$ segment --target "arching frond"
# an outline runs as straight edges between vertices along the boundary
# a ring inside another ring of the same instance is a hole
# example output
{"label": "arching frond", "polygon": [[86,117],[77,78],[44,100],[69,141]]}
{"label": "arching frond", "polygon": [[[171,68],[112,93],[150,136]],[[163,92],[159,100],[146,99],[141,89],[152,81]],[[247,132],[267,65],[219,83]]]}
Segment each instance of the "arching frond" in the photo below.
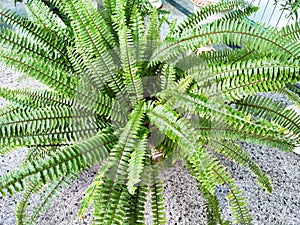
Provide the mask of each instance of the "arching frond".
{"label": "arching frond", "polygon": [[26,180],[32,180],[44,183],[45,184],[50,181],[56,180],[63,176],[68,176],[69,174],[78,172],[85,168],[103,160],[106,158],[111,147],[116,142],[115,136],[104,132],[99,132],[99,134],[81,143],[72,145],[72,146],[64,148],[56,154],[53,154],[47,158],[28,162],[20,166],[19,169],[11,172],[4,177],[2,177],[2,181],[0,185],[0,191],[5,197],[7,190],[12,196],[15,191],[19,191],[25,187]]}
{"label": "arching frond", "polygon": [[277,102],[271,99],[264,96],[251,96],[235,103],[237,109],[252,115],[254,117],[253,120],[258,120],[256,119],[262,118],[266,120],[270,120],[281,127],[283,127],[288,131],[287,135],[299,140],[300,128],[300,122],[299,113],[292,108],[286,106],[280,102]]}
{"label": "arching frond", "polygon": [[297,59],[299,52],[299,48],[296,43],[284,42],[274,42],[274,40],[278,34],[278,31],[274,28],[270,27],[266,28],[259,25],[254,25],[247,21],[236,19],[238,20],[225,21],[216,21],[212,23],[202,25],[200,29],[188,29],[183,32],[180,38],[173,41],[168,41],[157,48],[151,58],[151,62],[154,63],[168,61],[173,58],[177,59],[180,55],[188,53],[191,49],[195,50],[200,47],[215,44],[229,44],[235,46],[247,46],[248,49],[264,49],[267,51],[272,51],[273,55],[279,55],[285,59],[293,57]]}
{"label": "arching frond", "polygon": [[[218,2],[215,4],[208,4],[207,6],[203,7],[202,7],[193,14],[186,19],[180,24],[178,26],[175,31],[179,36],[181,32],[182,32],[187,29],[196,28],[202,23],[203,24],[207,18],[215,14],[217,14],[223,12],[227,12],[223,15],[226,19],[230,19],[234,18],[236,19],[240,16],[245,17],[249,15],[257,10],[257,8],[252,6],[248,4],[244,1],[237,0],[233,0],[231,1],[222,1]],[[232,14],[234,15],[228,15],[228,13]],[[237,7],[237,10],[233,10],[236,9]]]}
{"label": "arching frond", "polygon": [[[186,110],[192,113],[196,113],[202,117],[211,119],[218,124],[217,121],[221,120],[224,123],[222,127],[217,126],[214,128],[209,127],[208,131],[218,130],[223,132],[228,130],[237,132],[238,137],[243,137],[239,134],[246,134],[247,132],[246,138],[255,139],[260,139],[265,140],[265,137],[268,141],[267,143],[275,147],[283,148],[287,150],[293,149],[296,144],[297,146],[297,141],[288,138],[288,131],[279,127],[273,123],[266,121],[258,121],[254,123],[248,118],[246,114],[241,114],[224,105],[220,108],[214,103],[209,103],[206,98],[202,96],[184,94],[169,90],[164,92],[159,93],[159,96],[166,96],[168,99],[168,103],[172,105],[176,108],[181,107]],[[215,138],[216,137],[223,137],[226,132],[220,135],[202,135],[205,137]],[[200,125],[196,130],[201,130]],[[234,135],[235,135],[235,132],[228,132]]]}
{"label": "arching frond", "polygon": [[63,21],[57,15],[52,12],[50,8],[45,5],[44,3],[37,0],[31,0],[26,4],[28,17],[33,22],[44,28],[57,33],[60,35],[64,35],[68,37],[64,38],[67,43],[70,38],[71,40],[71,31]]}
{"label": "arching frond", "polygon": [[152,171],[151,178],[150,190],[151,196],[151,206],[153,218],[153,224],[158,225],[167,223],[164,215],[165,213],[165,204],[163,196],[163,190],[164,190],[161,178],[159,178],[159,176],[158,172],[154,169],[154,171]]}
{"label": "arching frond", "polygon": [[271,193],[273,190],[273,186],[270,177],[262,171],[258,164],[253,160],[251,159],[250,155],[243,150],[240,146],[235,143],[231,142],[223,142],[216,140],[212,140],[213,143],[209,143],[211,149],[212,147],[214,152],[220,153],[227,158],[241,166],[247,167],[252,174],[257,177],[256,183],[257,182],[259,186],[260,186],[267,192]]}
{"label": "arching frond", "polygon": [[235,180],[231,176],[221,164],[219,164],[217,160],[211,159],[209,155],[203,152],[203,150],[196,150],[193,154],[189,159],[189,161],[192,165],[191,168],[196,176],[196,180],[212,195],[214,196],[215,186],[223,184],[229,189],[229,193],[226,197],[228,201],[236,223],[246,224],[250,224],[252,219],[249,208],[244,198],[240,189],[234,184]]}

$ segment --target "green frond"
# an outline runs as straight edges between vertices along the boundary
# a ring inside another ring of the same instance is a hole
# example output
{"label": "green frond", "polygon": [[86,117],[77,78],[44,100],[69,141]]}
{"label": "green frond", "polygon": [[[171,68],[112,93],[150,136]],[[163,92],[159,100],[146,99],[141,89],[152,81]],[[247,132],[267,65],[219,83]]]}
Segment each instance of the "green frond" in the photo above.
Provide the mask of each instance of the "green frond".
{"label": "green frond", "polygon": [[163,159],[164,158],[169,158],[167,157],[174,155],[171,153],[180,152],[180,149],[178,145],[173,141],[170,138],[166,137],[165,137],[163,141],[158,145],[160,146],[157,146],[157,150],[162,152]]}
{"label": "green frond", "polygon": [[296,108],[300,109],[300,98],[298,94],[297,93],[297,89],[290,85],[287,86],[292,90],[290,90],[287,88],[283,88],[275,91],[275,93],[278,93],[283,95],[288,98],[288,100],[292,102],[292,103]]}
{"label": "green frond", "polygon": [[[42,188],[46,191],[44,191],[38,204],[34,209],[29,218],[27,219],[25,224],[38,224],[38,220],[39,218],[54,200],[60,195],[62,191],[62,187],[66,188],[65,187],[70,185],[72,180],[76,178],[76,176],[75,175],[71,175],[69,179],[69,177],[62,177],[58,180],[52,182],[47,186]],[[24,223],[19,223],[22,224]]]}
{"label": "green frond", "polygon": [[[240,13],[243,12],[242,14],[242,18],[247,16],[256,11],[258,9],[257,8],[250,5],[245,1],[241,0],[232,0],[230,1],[222,1],[218,2],[215,4],[208,4],[207,6],[199,8],[196,12],[183,21],[182,23],[178,25],[175,32],[179,34],[178,35],[182,32],[187,29],[196,28],[200,26],[201,22],[204,22],[208,17],[222,12],[226,12],[224,16],[226,19],[239,18],[236,16],[241,16]],[[230,13],[234,14],[229,16],[229,15],[225,16],[229,13]]]}
{"label": "green frond", "polygon": [[114,181],[107,179],[105,183],[97,188],[94,203],[94,215],[93,224],[97,225],[106,224],[115,224],[122,225],[126,220],[126,210],[127,212],[129,201],[128,203],[129,194],[125,185],[119,183],[115,183]]}
{"label": "green frond", "polygon": [[51,153],[56,153],[59,149],[59,147],[66,146],[69,144],[62,145],[64,144],[59,144],[56,146],[46,146],[32,147],[28,148],[28,152],[27,152],[25,161],[28,161],[37,160],[41,158],[45,158],[47,156],[53,154]]}
{"label": "green frond", "polygon": [[234,179],[226,170],[216,159],[212,159],[209,155],[203,152],[203,150],[196,150],[193,154],[189,159],[189,162],[193,165],[192,169],[194,170],[193,173],[196,174],[196,180],[201,184],[199,185],[204,186],[205,191],[207,191],[212,195],[214,195],[215,187],[217,185],[224,185],[228,188],[229,192],[226,196],[226,198],[230,205],[229,208],[233,215],[235,224],[251,224],[252,219],[252,215],[250,214],[250,210],[243,195],[241,190],[237,186]]}
{"label": "green frond", "polygon": [[[131,20],[129,25],[132,33],[133,45],[134,43],[136,54],[136,58],[139,62],[142,58],[144,53],[142,47],[145,31],[145,26],[144,21],[139,8],[139,5],[135,4],[131,4],[131,5],[133,12],[131,15],[130,20]],[[138,0],[134,1],[136,2]]]}
{"label": "green frond", "polygon": [[26,224],[26,222],[28,219],[28,215],[26,215],[26,211],[28,207],[31,196],[41,190],[43,186],[41,183],[37,182],[30,182],[27,187],[23,194],[21,199],[20,199],[16,205],[15,215],[16,217],[16,223],[17,225],[21,225]]}
{"label": "green frond", "polygon": [[[126,218],[126,211],[125,209],[129,207],[128,198],[130,198],[127,187],[124,183],[129,179],[131,174],[126,171],[131,170],[130,157],[133,157],[133,151],[139,139],[138,135],[142,128],[142,121],[144,117],[144,103],[142,102],[138,104],[136,109],[132,111],[129,117],[129,120],[123,130],[119,135],[119,139],[117,144],[112,149],[109,156],[108,161],[109,170],[107,172],[105,176],[105,182],[96,192],[94,203],[96,207],[94,215],[95,217],[94,224],[102,224],[104,221],[113,223],[122,224]],[[130,186],[131,181],[130,179],[128,185]],[[136,181],[131,184],[135,185]],[[141,142],[141,144],[145,142],[145,140]],[[143,151],[143,148],[138,150]]]}
{"label": "green frond", "polygon": [[257,60],[249,60],[245,62],[237,62],[236,64],[226,65],[219,67],[213,67],[206,70],[191,70],[190,73],[198,83],[199,86],[202,93],[207,93],[206,95],[210,97],[221,96],[228,102],[241,99],[245,96],[251,95],[257,92],[264,92],[273,91],[285,87],[287,84],[296,82],[299,78],[298,74],[299,68],[299,63],[295,60],[291,60],[287,62],[269,58],[265,58]]}
{"label": "green frond", "polygon": [[166,224],[165,211],[165,203],[163,195],[164,187],[162,181],[163,180],[159,177],[159,173],[156,171],[155,167],[151,174],[151,181],[149,189],[151,194],[151,205],[153,220],[153,225],[157,225]]}
{"label": "green frond", "polygon": [[[5,196],[7,192],[11,195],[25,189],[23,197],[17,207],[17,219],[19,224],[36,224],[39,217],[57,195],[62,184],[69,184],[74,175],[91,166],[103,162],[102,166],[82,201],[78,215],[83,216],[90,205],[94,206],[94,224],[144,224],[146,195],[151,193],[151,206],[154,224],[166,224],[163,184],[159,171],[180,159],[187,159],[187,168],[196,180],[206,202],[208,224],[230,224],[221,217],[221,211],[215,192],[216,185],[225,185],[228,189],[227,199],[236,224],[251,224],[251,216],[245,199],[229,172],[207,151],[222,155],[240,166],[246,167],[257,180],[258,185],[268,192],[273,191],[270,179],[247,153],[236,144],[239,140],[290,151],[299,146],[300,120],[298,115],[300,106],[298,91],[292,93],[294,83],[299,81],[299,24],[290,25],[280,30],[255,23],[245,18],[258,8],[242,0],[222,1],[202,8],[178,25],[176,21],[169,21],[165,11],[153,9],[147,0],[104,0],[97,3],[97,9],[90,0],[32,0],[27,3],[28,18],[18,16],[0,8],[0,21],[7,26],[0,28],[0,62],[44,84],[45,90],[16,89],[0,88],[0,96],[11,104],[0,110],[0,154],[6,154],[23,146],[28,148],[25,163],[1,178],[0,193]],[[282,93],[293,105],[288,106],[255,94],[264,91]],[[33,195],[44,190],[45,194],[31,215],[27,216],[27,204]],[[198,54],[207,45],[213,46],[215,51]],[[161,33],[163,24],[170,26],[166,36]],[[223,15],[213,21],[209,20],[214,14]],[[226,46],[237,46],[233,50]]]}
{"label": "green frond", "polygon": [[[160,105],[159,105],[157,106],[156,106],[147,113],[151,123],[153,124],[163,133],[169,138],[180,146],[184,150],[184,154],[188,155],[195,147],[195,141],[193,136],[193,132],[192,128],[189,127],[183,119],[179,119],[179,115],[177,114],[168,107]],[[189,133],[191,135],[186,135]]]}
{"label": "green frond", "polygon": [[66,72],[51,66],[44,60],[41,58],[36,58],[28,57],[24,58],[22,55],[3,49],[0,52],[1,61],[7,65],[28,76],[40,81],[46,85],[60,92],[65,94],[66,96],[70,96],[74,95],[75,88],[78,82],[78,80],[73,77],[70,77]]}
{"label": "green frond", "polygon": [[176,72],[173,65],[171,64],[165,64],[163,67],[162,71],[162,75],[160,76],[161,84],[161,89],[163,90],[170,89],[174,86],[176,78]]}
{"label": "green frond", "polygon": [[127,179],[127,173],[129,166],[129,162],[131,155],[134,151],[134,149],[137,145],[137,143],[140,139],[139,134],[143,129],[142,124],[144,117],[144,102],[140,102],[134,110],[133,110],[129,116],[129,120],[119,135],[119,139],[116,145],[112,149],[109,156],[108,160],[108,164],[110,164],[109,179],[117,183],[119,182],[122,183]]}
{"label": "green frond", "polygon": [[190,76],[188,75],[183,78],[179,79],[174,85],[173,89],[174,89],[181,93],[185,93],[190,86],[193,81],[193,78]]}
{"label": "green frond", "polygon": [[240,166],[247,167],[253,175],[257,177],[256,181],[260,187],[262,187],[266,192],[270,193],[273,191],[273,187],[271,179],[268,175],[263,172],[262,171],[260,167],[255,161],[251,159],[250,155],[242,149],[241,148],[240,146],[233,142],[223,142],[216,140],[212,140],[213,144],[211,142],[208,144],[213,145],[209,148],[213,148],[213,151],[221,154],[232,161],[236,163]]}
{"label": "green frond", "polygon": [[102,16],[110,31],[115,41],[117,42],[118,40],[117,26],[115,22],[113,21],[113,17],[115,10],[116,4],[116,0],[103,0],[102,2],[102,6],[98,7],[98,10],[99,12]]}
{"label": "green frond", "polygon": [[25,37],[30,38],[30,41],[36,43],[42,47],[46,52],[50,52],[54,54],[58,57],[60,56],[65,58],[65,52],[68,42],[65,42],[54,33],[50,33],[45,30],[34,23],[30,21],[26,18],[19,16],[9,11],[3,10],[0,6],[0,20],[6,24],[11,25],[14,29],[15,32]]}
{"label": "green frond", "polygon": [[151,58],[151,63],[154,64],[160,62],[167,61],[171,59],[177,59],[184,53],[189,53],[190,50],[195,50],[200,47],[215,44],[222,44],[224,45],[229,44],[235,46],[247,46],[248,50],[257,49],[263,49],[267,51],[271,51],[275,56],[279,55],[285,59],[293,57],[298,58],[299,47],[296,43],[280,42],[274,42],[279,32],[275,28],[269,27],[265,27],[258,25],[254,25],[247,21],[237,19],[228,21],[226,20],[219,20],[203,25],[198,29],[188,29],[182,32],[181,37],[173,41],[166,42],[156,49]]}
{"label": "green frond", "polygon": [[63,143],[68,144],[96,134],[98,130],[104,127],[106,124],[100,121],[95,121],[95,118],[83,111],[74,110],[68,107],[45,107],[41,108],[37,108],[29,111],[25,109],[20,109],[17,111],[13,111],[0,118],[1,129],[0,132],[0,146],[22,146],[45,145],[54,145]]}
{"label": "green frond", "polygon": [[75,105],[74,101],[66,99],[66,98],[59,94],[49,90],[40,90],[20,89],[16,89],[0,88],[0,96],[8,101],[9,101],[15,105],[18,105],[19,107],[23,107],[38,108],[50,106],[60,106],[71,107]]}
{"label": "green frond", "polygon": [[300,29],[299,22],[296,21],[295,23],[288,24],[280,29],[280,31],[279,35],[276,39],[276,41],[284,41],[289,40],[294,42],[298,42],[299,43],[300,38],[299,33]]}
{"label": "green frond", "polygon": [[105,22],[99,13],[92,6],[91,2],[79,0],[75,1],[71,0],[65,0],[67,8],[66,10],[71,19],[71,25],[75,35],[75,41],[79,52],[89,61],[89,65],[101,76],[111,89],[113,91],[121,96],[127,96],[124,92],[124,86],[122,78],[116,71],[120,63],[118,55],[116,51],[117,46]]}
{"label": "green frond", "polygon": [[122,67],[124,79],[124,83],[130,98],[132,105],[137,104],[140,99],[142,99],[143,90],[142,83],[141,79],[138,72],[139,68],[138,67],[138,60],[136,57],[136,50],[132,38],[131,34],[126,26],[123,26],[120,31],[119,38],[120,36],[120,43],[121,55]]}
{"label": "green frond", "polygon": [[149,15],[149,23],[146,27],[146,29],[144,41],[143,45],[144,47],[144,60],[147,61],[151,58],[151,56],[154,51],[160,44],[160,28],[162,24],[158,11],[155,8]]}
{"label": "green frond", "polygon": [[192,169],[194,174],[198,181],[199,181],[206,191],[213,195],[215,194],[215,188],[217,180],[213,169],[216,165],[217,161],[216,160],[212,160],[208,154],[204,152],[204,149],[196,149],[191,155],[188,159],[188,160],[191,165],[191,169]]}
{"label": "green frond", "polygon": [[283,104],[284,103],[274,101],[273,99],[263,96],[250,96],[246,98],[239,101],[235,102],[236,109],[252,115],[254,121],[260,119],[260,118],[264,120],[269,120],[273,122],[281,127],[286,130],[288,136],[294,139],[299,139],[300,127],[300,122],[299,113],[292,108]]}
{"label": "green frond", "polygon": [[[0,28],[0,46],[5,49],[17,52],[20,54],[29,55],[31,54],[32,57],[42,58],[46,60],[51,60],[55,61],[57,57],[54,52],[47,52],[47,49],[40,48],[42,47],[37,44],[34,44],[29,41],[27,37],[23,37],[12,30],[8,28],[4,27]],[[63,68],[65,67],[62,60],[60,60],[60,67]],[[55,65],[54,61],[52,65]]]}
{"label": "green frond", "polygon": [[127,224],[132,225],[142,225],[144,224],[145,204],[147,202],[146,195],[147,191],[148,193],[148,188],[144,186],[140,185],[138,185],[133,195],[130,195],[130,197],[128,200],[129,204],[129,208],[127,212],[127,216],[128,220]]}
{"label": "green frond", "polygon": [[130,156],[128,168],[128,183],[127,181],[128,192],[132,195],[134,194],[137,188],[136,185],[138,185],[141,180],[141,175],[143,171],[144,167],[144,158],[146,153],[147,145],[147,138],[148,134],[147,133],[143,133],[140,140],[139,141]]}
{"label": "green frond", "polygon": [[16,170],[11,172],[5,176],[1,178],[0,191],[2,195],[6,196],[6,189],[12,196],[14,191],[19,191],[25,187],[25,183],[29,180],[34,180],[46,184],[47,182],[56,180],[63,176],[67,176],[72,173],[76,173],[96,163],[103,161],[108,155],[110,149],[116,140],[115,136],[106,132],[99,132],[97,135],[89,139],[78,144],[63,148],[55,154],[36,161],[28,161]]}
{"label": "green frond", "polygon": [[[226,182],[229,188],[230,193],[226,196],[226,198],[230,205],[229,208],[233,215],[234,221],[237,224],[248,224],[250,225],[252,220],[252,215],[250,214],[250,210],[247,204],[246,200],[243,196],[243,194],[241,190],[236,186],[238,185],[234,185],[228,182]],[[227,179],[227,177],[226,176],[223,180]]]}
{"label": "green frond", "polygon": [[[234,138],[241,138],[247,141],[255,141],[256,138],[259,144],[267,144],[271,146],[289,150],[293,149],[298,142],[288,137],[288,131],[271,122],[265,121],[256,121],[255,123],[248,118],[246,114],[236,111],[225,105],[221,105],[221,109],[215,102],[210,103],[205,96],[180,93],[174,90],[168,90],[158,94],[158,96],[166,98],[168,100],[168,104],[172,107],[177,108],[181,107],[185,110],[200,116],[201,117],[212,120],[216,126],[203,128],[204,132],[221,131],[221,135],[216,135],[219,132],[201,135],[199,133],[200,137],[218,138],[230,138],[231,134]],[[202,130],[201,125],[197,127],[197,131]],[[223,124],[217,125],[219,121],[223,122]],[[228,131],[229,136],[224,136]]]}
{"label": "green frond", "polygon": [[42,2],[38,0],[30,0],[26,5],[26,6],[28,17],[31,21],[49,31],[58,33],[60,35],[64,35],[68,37],[64,39],[66,40],[64,41],[68,41],[69,38],[71,38],[71,31],[63,21],[57,16],[59,15],[54,14],[53,11]]}
{"label": "green frond", "polygon": [[82,198],[80,208],[78,211],[78,217],[83,216],[88,208],[92,203],[95,198],[96,189],[101,185],[104,183],[103,177],[104,179],[105,174],[109,168],[109,166],[110,165],[106,164],[100,168],[98,173],[94,179],[92,183],[87,189],[85,193],[85,196]]}
{"label": "green frond", "polygon": [[[199,190],[202,194],[202,196],[205,201],[206,216],[207,222],[206,220],[207,225],[214,225],[218,224],[223,225],[228,225],[230,224],[229,221],[224,221],[221,215],[221,209],[220,209],[218,201],[215,195],[211,194],[209,190],[206,189],[204,185],[203,186],[201,182],[198,182],[198,186]],[[193,169],[193,164],[189,162],[187,162],[186,166],[193,177],[196,178],[197,176],[197,170],[195,171],[194,167]]]}
{"label": "green frond", "polygon": [[[204,65],[203,64],[203,69],[208,69],[208,67],[216,66],[226,64],[234,64],[243,61],[251,60],[261,58],[265,55],[262,54],[266,52],[261,52],[258,50],[250,50],[244,47],[244,48],[234,50],[230,48],[226,48],[214,51],[207,52],[203,52],[200,54],[198,56],[201,61]],[[199,68],[200,70],[200,65]]]}

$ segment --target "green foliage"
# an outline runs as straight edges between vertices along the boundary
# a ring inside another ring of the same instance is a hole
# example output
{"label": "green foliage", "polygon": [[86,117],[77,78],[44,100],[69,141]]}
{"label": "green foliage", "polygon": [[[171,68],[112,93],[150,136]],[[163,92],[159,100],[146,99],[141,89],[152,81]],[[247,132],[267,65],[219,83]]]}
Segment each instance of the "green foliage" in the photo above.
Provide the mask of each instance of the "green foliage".
{"label": "green foliage", "polygon": [[[224,1],[201,9],[180,24],[168,21],[163,13],[152,8],[147,1],[105,0],[96,9],[89,0],[54,0],[46,1],[32,0],[27,3],[28,18],[23,18],[0,8],[0,20],[9,26],[0,28],[0,59],[2,63],[47,85],[45,90],[14,89],[0,88],[0,96],[8,101],[9,105],[0,110],[0,154],[4,155],[21,147],[28,147],[28,153],[25,162],[16,169],[1,178],[0,191],[3,196],[23,191],[23,196],[16,208],[17,224],[37,224],[39,217],[60,191],[61,185],[70,183],[82,171],[94,165],[100,165],[99,171],[82,200],[78,216],[83,216],[90,205],[94,207],[94,224],[144,224],[145,206],[147,202],[151,205],[153,224],[166,224],[165,205],[160,171],[180,159],[195,179],[206,203],[207,224],[251,224],[251,209],[234,179],[219,159],[220,155],[249,170],[263,189],[268,192],[273,192],[270,178],[248,154],[238,145],[237,141],[251,142],[290,151],[299,145],[300,122],[299,117],[299,96],[289,90],[299,79],[299,23],[280,29],[249,23],[246,17],[258,9],[243,0]],[[225,221],[222,217],[214,189],[222,184],[228,188],[227,198],[232,215],[232,221]],[[267,97],[254,94],[258,92],[277,92],[287,97],[293,105],[286,106]],[[26,214],[27,205],[33,195],[45,191],[40,202],[31,215]],[[207,45],[219,46],[215,52],[196,54],[197,49]],[[204,23],[209,16],[221,12],[226,12],[220,19]],[[162,23],[166,21],[170,28],[165,38],[161,36]],[[229,49],[226,45],[241,46],[236,49]]]}

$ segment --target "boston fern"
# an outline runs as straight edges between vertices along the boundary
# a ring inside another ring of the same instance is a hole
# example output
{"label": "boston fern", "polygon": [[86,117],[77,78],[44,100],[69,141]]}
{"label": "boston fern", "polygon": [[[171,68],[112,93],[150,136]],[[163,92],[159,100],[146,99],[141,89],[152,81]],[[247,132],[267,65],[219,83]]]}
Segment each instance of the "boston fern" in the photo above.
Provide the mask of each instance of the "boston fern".
{"label": "boston fern", "polygon": [[[232,176],[221,162],[225,158],[249,169],[260,186],[267,192],[272,192],[271,180],[238,144],[238,140],[264,145],[290,151],[298,146],[300,133],[299,98],[285,87],[299,81],[299,24],[291,25],[280,30],[252,23],[245,18],[258,9],[248,3],[240,0],[222,2],[202,8],[180,24],[168,21],[164,12],[152,9],[147,1],[104,0],[96,7],[88,0],[54,0],[48,1],[32,0],[27,3],[28,17],[23,18],[1,8],[0,21],[8,25],[0,29],[0,58],[2,63],[45,84],[48,88],[44,90],[14,89],[0,88],[0,96],[11,103],[0,111],[0,152],[5,155],[24,146],[28,148],[27,158],[19,167],[1,178],[0,191],[3,196],[23,190],[23,196],[17,205],[16,214],[18,224],[35,224],[52,199],[56,197],[62,185],[68,185],[84,170],[95,165],[101,165],[82,202],[78,215],[83,216],[90,204],[94,204],[93,224],[144,224],[145,202],[151,202],[153,224],[165,224],[163,185],[160,172],[180,159],[198,183],[198,187],[206,202],[207,224],[231,224],[222,218],[215,191],[217,186],[224,185],[228,188],[227,200],[233,217],[232,223],[251,224],[251,213],[246,201]],[[256,92],[279,92],[296,104],[288,107]],[[40,202],[30,215],[26,215],[26,206],[32,195],[44,191]],[[200,23],[213,14],[226,11],[223,17],[208,23]],[[199,53],[198,48],[214,44],[217,51]],[[167,34],[161,34],[163,22],[170,26]],[[226,46],[239,46],[232,49]]]}

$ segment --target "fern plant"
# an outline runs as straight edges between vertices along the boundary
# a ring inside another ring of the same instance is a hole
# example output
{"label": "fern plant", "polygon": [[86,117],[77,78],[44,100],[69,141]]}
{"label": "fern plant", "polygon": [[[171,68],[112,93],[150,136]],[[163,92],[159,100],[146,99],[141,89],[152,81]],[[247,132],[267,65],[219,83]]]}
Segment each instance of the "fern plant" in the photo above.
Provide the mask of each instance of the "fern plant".
{"label": "fern plant", "polygon": [[[89,0],[53,0],[45,2],[32,0],[27,3],[28,19],[1,9],[0,14],[1,22],[8,24],[0,30],[0,58],[2,63],[45,84],[48,90],[9,89],[1,87],[0,96],[11,103],[0,112],[0,136],[1,154],[7,154],[23,146],[28,147],[28,154],[24,163],[16,170],[9,173],[1,178],[0,191],[3,196],[22,191],[24,196],[16,206],[17,224],[36,224],[49,203],[60,191],[61,185],[68,185],[84,170],[94,165],[101,164],[99,171],[83,199],[78,215],[82,216],[93,202],[94,212],[93,224],[143,224],[147,193],[151,196],[151,207],[154,224],[166,224],[164,210],[163,181],[160,177],[160,171],[180,159],[198,183],[198,187],[206,202],[207,224],[251,224],[252,215],[246,200],[231,175],[219,160],[220,155],[249,169],[260,186],[268,192],[272,192],[271,180],[238,144],[236,139],[278,148],[289,152],[299,145],[300,123],[297,109],[300,100],[285,88],[299,80],[299,25],[295,24],[279,30],[257,24],[252,24],[245,18],[258,9],[247,2],[238,0],[224,1],[203,8],[179,24],[168,21],[163,13],[152,8],[147,1],[106,0],[96,9]],[[216,186],[224,184],[228,189],[227,198],[233,217],[232,221],[224,221],[215,193]],[[288,96],[296,107],[288,107],[255,93],[275,91]],[[26,215],[26,206],[32,195],[44,191],[44,196],[31,215]],[[199,47],[213,44],[220,46],[217,51],[194,54]],[[224,16],[210,23],[199,23],[212,14],[225,11]],[[166,35],[160,35],[164,21],[168,23],[169,29]],[[234,45],[240,48],[229,49],[225,45]]]}

